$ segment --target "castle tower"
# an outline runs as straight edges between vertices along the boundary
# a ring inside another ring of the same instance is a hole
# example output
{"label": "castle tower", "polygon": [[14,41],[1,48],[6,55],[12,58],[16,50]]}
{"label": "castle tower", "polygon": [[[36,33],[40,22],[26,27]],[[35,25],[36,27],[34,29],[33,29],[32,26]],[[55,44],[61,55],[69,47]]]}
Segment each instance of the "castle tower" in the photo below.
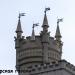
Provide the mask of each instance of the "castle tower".
{"label": "castle tower", "polygon": [[[43,30],[41,31],[40,35],[35,36],[37,35],[35,34],[34,33],[34,27],[32,31],[32,36],[27,36],[25,39],[23,35],[22,37],[22,32],[23,32],[21,27],[20,16],[19,18],[16,32],[17,34],[17,36],[15,38],[15,42],[16,56],[16,68],[19,73],[19,69],[20,70],[26,70],[31,67],[39,65],[51,63],[55,62],[57,63],[60,59],[61,61],[61,57],[62,47],[61,42],[59,38],[58,40],[60,32],[59,30],[59,26],[57,26],[56,34],[55,37],[51,37],[50,33],[48,31],[49,26],[47,18],[47,13],[46,13],[49,9],[50,11],[50,8],[46,8],[45,10],[43,22],[42,26]],[[21,73],[18,74],[21,75],[25,75],[23,72],[23,74]],[[60,42],[58,42],[59,40]]]}
{"label": "castle tower", "polygon": [[62,37],[60,31],[59,26],[59,22],[62,22],[64,20],[62,19],[57,19],[57,25],[55,37],[57,45],[60,50],[60,54],[62,55],[62,46],[63,44],[61,40]]}

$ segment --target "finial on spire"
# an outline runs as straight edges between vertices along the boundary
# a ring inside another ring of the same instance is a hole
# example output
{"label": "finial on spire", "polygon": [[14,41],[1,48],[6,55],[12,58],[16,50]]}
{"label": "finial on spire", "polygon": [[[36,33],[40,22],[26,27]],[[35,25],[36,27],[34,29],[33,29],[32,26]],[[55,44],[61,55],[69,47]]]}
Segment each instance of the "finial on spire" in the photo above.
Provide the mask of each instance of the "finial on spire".
{"label": "finial on spire", "polygon": [[59,22],[63,22],[63,18],[59,19],[57,19],[57,25],[59,25]]}
{"label": "finial on spire", "polygon": [[46,7],[44,12],[45,12],[46,15],[46,12],[50,10],[49,6],[47,9]]}
{"label": "finial on spire", "polygon": [[40,23],[35,23],[34,25],[33,23],[32,30],[32,35],[31,40],[35,40],[35,33],[34,29],[36,26],[40,26],[38,24]]}
{"label": "finial on spire", "polygon": [[35,23],[35,25],[34,23],[32,28],[33,28],[40,25],[38,24],[40,23]]}
{"label": "finial on spire", "polygon": [[18,17],[20,20],[21,16],[25,16],[25,13],[19,13],[19,17]]}

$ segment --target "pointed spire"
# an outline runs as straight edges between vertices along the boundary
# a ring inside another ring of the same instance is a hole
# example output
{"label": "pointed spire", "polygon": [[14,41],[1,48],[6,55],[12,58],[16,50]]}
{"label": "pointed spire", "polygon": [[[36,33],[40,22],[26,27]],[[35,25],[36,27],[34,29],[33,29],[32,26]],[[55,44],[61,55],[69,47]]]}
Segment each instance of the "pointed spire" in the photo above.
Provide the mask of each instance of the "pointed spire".
{"label": "pointed spire", "polygon": [[16,31],[17,35],[17,38],[21,38],[22,36],[23,31],[22,31],[20,18],[22,17],[20,16],[26,16],[24,14],[26,13],[20,13],[18,18],[19,18],[17,27]]}
{"label": "pointed spire", "polygon": [[49,9],[50,11],[50,8],[45,8],[44,14],[45,12],[43,23],[42,27],[46,26],[49,27],[48,24],[48,22],[46,13]]}
{"label": "pointed spire", "polygon": [[21,26],[21,21],[20,20],[21,16],[25,16],[25,13],[19,13],[19,17],[17,18],[19,18],[17,27],[16,32],[16,33],[21,32],[22,33],[23,32]]}
{"label": "pointed spire", "polygon": [[42,27],[46,26],[49,27],[48,24],[48,22],[47,17],[45,12],[43,23]]}
{"label": "pointed spire", "polygon": [[61,37],[59,26],[57,23],[57,27],[55,37]]}
{"label": "pointed spire", "polygon": [[35,33],[34,29],[37,25],[38,26],[39,23],[35,23],[37,24],[33,24],[32,31],[32,33],[31,40],[35,40]]}
{"label": "pointed spire", "polygon": [[23,32],[21,26],[20,16],[18,22],[18,23],[16,31],[16,33],[21,32],[22,33]]}
{"label": "pointed spire", "polygon": [[57,27],[55,36],[56,40],[60,41],[61,36],[62,38],[59,27],[59,22],[62,22],[64,20],[62,19],[57,19]]}
{"label": "pointed spire", "polygon": [[45,8],[44,14],[45,12],[44,16],[43,25],[42,24],[43,30],[44,31],[48,31],[48,26],[49,28],[47,17],[46,13],[49,9],[50,11],[50,8]]}

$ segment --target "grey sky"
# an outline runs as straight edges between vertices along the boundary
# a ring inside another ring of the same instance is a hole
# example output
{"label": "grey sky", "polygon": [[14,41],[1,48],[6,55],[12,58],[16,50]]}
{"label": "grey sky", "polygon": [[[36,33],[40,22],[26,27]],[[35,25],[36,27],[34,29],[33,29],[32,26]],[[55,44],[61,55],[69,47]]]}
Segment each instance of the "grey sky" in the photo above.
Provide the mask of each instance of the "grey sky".
{"label": "grey sky", "polygon": [[[63,23],[60,23],[60,28],[62,36],[63,46],[63,54],[62,58],[65,59],[75,65],[75,59],[74,61],[75,57],[75,32],[74,34],[75,30],[75,0],[0,0],[0,36],[1,34],[0,39],[0,61],[1,59],[0,64],[0,69],[13,69],[15,68],[16,58],[15,53],[16,55],[15,50],[15,45],[14,40],[15,32],[17,25],[19,11],[20,12],[26,13],[26,16],[21,18],[21,22],[23,31],[24,32],[23,34],[25,37],[29,35],[31,35],[32,27],[33,23],[35,23],[39,22],[40,26],[36,28],[35,29],[36,34],[39,34],[42,29],[41,28],[42,23],[44,14],[44,11],[45,7],[50,7],[51,9],[47,14],[49,25],[50,26],[49,29],[50,33],[51,31],[50,35],[53,36],[55,35],[56,26],[57,16],[59,17],[57,18],[63,18]],[[3,75],[17,75],[15,74],[0,74]]]}

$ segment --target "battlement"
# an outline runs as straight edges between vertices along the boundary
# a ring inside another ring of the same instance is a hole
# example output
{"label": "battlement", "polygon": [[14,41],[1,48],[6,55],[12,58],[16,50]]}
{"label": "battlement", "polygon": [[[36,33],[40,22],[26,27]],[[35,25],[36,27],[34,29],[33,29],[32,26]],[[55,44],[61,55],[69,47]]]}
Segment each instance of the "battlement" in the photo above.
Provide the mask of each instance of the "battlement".
{"label": "battlement", "polygon": [[58,63],[55,62],[44,64],[31,66],[25,69],[25,71],[30,73],[32,75],[43,73],[46,72],[44,73],[49,72],[58,70],[62,70],[63,69],[73,74],[75,74],[75,66],[71,64],[65,60],[60,60],[62,61],[58,61]]}
{"label": "battlement", "polygon": [[16,40],[15,45],[17,53],[16,55],[17,57],[17,64],[20,65],[24,64],[24,65],[28,63],[28,66],[31,62],[31,65],[32,65],[31,61],[32,62],[35,63],[33,62],[37,63],[37,62],[41,64],[40,62],[43,62],[44,54],[43,53],[46,53],[47,52],[48,53],[44,55],[46,55],[48,59],[47,60],[49,63],[54,61],[58,62],[57,61],[61,59],[61,50],[57,45],[55,39],[54,41],[54,37],[49,37],[49,42],[47,46],[47,48],[45,45],[46,49],[45,48],[46,52],[45,52],[44,51],[43,47],[44,49],[44,45],[42,41],[41,40],[41,36],[37,35],[36,37],[35,35],[35,40],[31,40],[31,36],[27,36],[25,39],[23,35],[21,39],[17,39],[16,37],[15,42]]}

